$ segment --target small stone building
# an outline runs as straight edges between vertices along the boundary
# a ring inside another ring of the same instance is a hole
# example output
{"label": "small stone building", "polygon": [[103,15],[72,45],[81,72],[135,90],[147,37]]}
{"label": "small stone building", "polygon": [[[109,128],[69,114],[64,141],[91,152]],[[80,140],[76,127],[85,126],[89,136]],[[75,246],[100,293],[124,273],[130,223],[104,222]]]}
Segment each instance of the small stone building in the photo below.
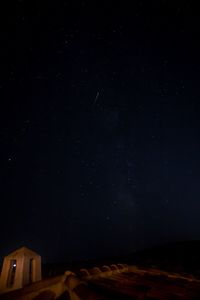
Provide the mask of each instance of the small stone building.
{"label": "small stone building", "polygon": [[2,270],[0,278],[0,293],[9,291],[19,289],[31,283],[41,280],[41,257],[36,253],[25,247],[23,247],[13,252],[4,258]]}

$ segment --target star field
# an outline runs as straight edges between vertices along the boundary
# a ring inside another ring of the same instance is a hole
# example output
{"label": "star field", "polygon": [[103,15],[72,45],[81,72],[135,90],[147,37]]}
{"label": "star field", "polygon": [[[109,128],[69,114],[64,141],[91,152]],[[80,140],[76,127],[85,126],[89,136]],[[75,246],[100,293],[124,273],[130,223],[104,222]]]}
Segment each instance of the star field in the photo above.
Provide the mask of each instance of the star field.
{"label": "star field", "polygon": [[154,245],[180,240],[199,239],[199,168],[200,164],[199,153],[199,68],[199,18],[192,15],[193,6],[185,1],[170,4],[166,1],[156,1],[152,4],[137,0],[131,8],[124,4],[120,6],[109,3],[91,4],[87,1],[63,1],[45,6],[36,2],[30,4],[22,0],[15,2],[15,9],[5,10],[8,19],[3,22],[0,81],[1,116],[0,120],[1,160],[1,239],[0,257],[22,245],[33,248],[47,261],[75,260],[125,254]]}

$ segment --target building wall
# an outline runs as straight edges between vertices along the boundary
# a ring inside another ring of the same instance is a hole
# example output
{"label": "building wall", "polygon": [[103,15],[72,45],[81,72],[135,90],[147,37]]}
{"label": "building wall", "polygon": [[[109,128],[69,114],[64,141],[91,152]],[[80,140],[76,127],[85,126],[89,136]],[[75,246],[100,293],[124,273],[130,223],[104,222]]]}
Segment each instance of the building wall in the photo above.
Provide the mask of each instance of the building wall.
{"label": "building wall", "polygon": [[[3,266],[0,279],[0,292],[3,290],[11,290],[15,289],[20,288],[24,285],[22,284],[23,278],[23,274],[24,260],[22,256],[20,257],[16,257],[8,256],[4,258]],[[14,283],[12,287],[8,287],[8,279],[10,268],[11,259],[12,260],[16,260],[17,262],[14,280]]]}
{"label": "building wall", "polygon": [[[41,257],[27,248],[24,247],[14,252],[4,258],[4,260],[1,274],[0,279],[0,293],[22,288],[23,287],[28,284],[41,280]],[[12,286],[8,286],[8,280],[11,263],[12,260],[16,260],[16,267],[13,285]],[[32,271],[30,274],[30,262],[32,259]]]}

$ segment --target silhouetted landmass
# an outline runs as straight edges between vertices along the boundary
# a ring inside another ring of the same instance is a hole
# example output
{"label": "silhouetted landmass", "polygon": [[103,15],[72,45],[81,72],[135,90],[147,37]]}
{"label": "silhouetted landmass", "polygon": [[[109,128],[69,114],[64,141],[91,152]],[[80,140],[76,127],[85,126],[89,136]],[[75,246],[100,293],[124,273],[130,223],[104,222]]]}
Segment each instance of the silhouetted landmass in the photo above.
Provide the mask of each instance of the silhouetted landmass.
{"label": "silhouetted landmass", "polygon": [[75,272],[82,268],[91,268],[95,266],[109,265],[117,262],[122,263],[126,263],[130,265],[137,265],[145,267],[149,267],[162,269],[168,271],[182,273],[189,273],[194,275],[200,277],[200,241],[186,241],[182,242],[172,243],[155,247],[141,251],[136,252],[129,255],[125,255],[98,259],[70,262],[62,262],[58,263],[44,264],[42,268],[44,278],[63,274],[66,270],[70,270]]}
{"label": "silhouetted landmass", "polygon": [[138,252],[132,254],[124,257],[126,263],[139,265],[147,267],[154,267],[165,270],[173,272],[184,273],[191,273],[195,275],[200,277],[200,241],[182,241],[184,242],[179,242],[158,246],[153,248]]}

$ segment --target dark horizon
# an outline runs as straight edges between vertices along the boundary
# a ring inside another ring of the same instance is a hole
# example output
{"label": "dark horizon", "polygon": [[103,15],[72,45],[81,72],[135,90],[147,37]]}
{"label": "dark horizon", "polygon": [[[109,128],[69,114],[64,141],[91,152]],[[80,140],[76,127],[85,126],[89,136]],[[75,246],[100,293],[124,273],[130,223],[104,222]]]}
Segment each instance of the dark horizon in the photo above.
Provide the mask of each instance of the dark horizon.
{"label": "dark horizon", "polygon": [[92,4],[88,1],[61,1],[47,5],[36,2],[19,0],[9,7],[1,7],[3,12],[0,57],[0,139],[1,143],[0,168],[1,201],[0,234],[0,258],[21,246],[27,246],[40,254],[45,261],[77,260],[121,255],[156,245],[185,240],[200,240],[199,202],[200,138],[200,92],[199,85],[200,63],[200,23],[193,4],[183,0],[172,4],[165,0],[148,3],[134,0],[134,5],[98,2]]}

